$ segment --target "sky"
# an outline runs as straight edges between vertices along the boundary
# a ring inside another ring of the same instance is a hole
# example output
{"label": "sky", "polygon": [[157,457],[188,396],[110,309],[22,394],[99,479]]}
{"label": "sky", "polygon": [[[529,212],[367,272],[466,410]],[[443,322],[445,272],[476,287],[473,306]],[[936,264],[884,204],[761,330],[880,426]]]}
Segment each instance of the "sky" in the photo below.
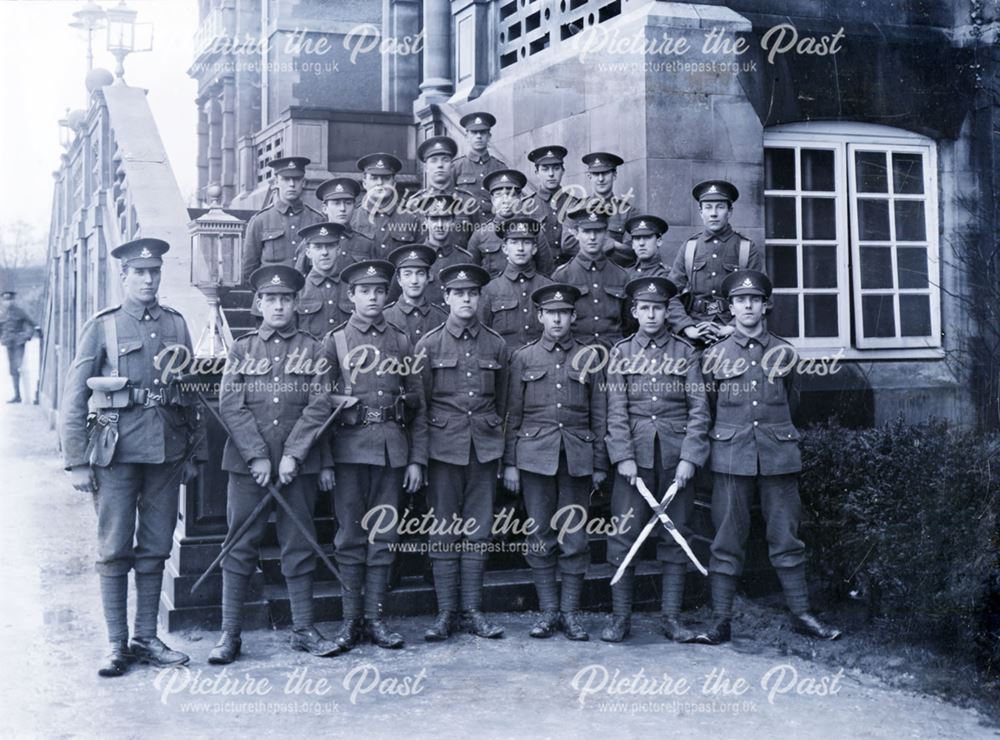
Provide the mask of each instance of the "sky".
{"label": "sky", "polygon": [[[58,121],[67,110],[86,107],[86,34],[68,26],[84,0],[0,0],[0,100],[4,101],[0,122],[0,171],[6,174],[0,178],[0,228],[17,220],[27,221],[43,236],[49,227],[54,171],[58,169],[61,151]],[[127,0],[128,7],[138,11],[137,23],[153,23],[153,50],[130,55],[125,59],[125,83],[148,89],[149,102],[185,202],[189,201],[196,187],[196,82],[185,74],[193,59],[193,35],[198,26],[197,0]],[[115,60],[105,49],[105,30],[94,33],[94,65],[113,71]],[[105,0],[98,3],[106,8],[118,3]]]}

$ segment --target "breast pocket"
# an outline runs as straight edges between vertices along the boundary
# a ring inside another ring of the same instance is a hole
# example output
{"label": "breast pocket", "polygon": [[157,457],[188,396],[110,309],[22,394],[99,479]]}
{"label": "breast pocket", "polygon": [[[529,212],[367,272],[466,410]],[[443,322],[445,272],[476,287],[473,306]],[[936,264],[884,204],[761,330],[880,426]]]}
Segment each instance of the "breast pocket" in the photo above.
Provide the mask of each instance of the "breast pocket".
{"label": "breast pocket", "polygon": [[489,396],[494,394],[496,385],[496,377],[501,367],[500,361],[492,359],[480,359],[478,364],[481,381],[481,392],[485,395]]}
{"label": "breast pocket", "polygon": [[264,231],[261,238],[262,244],[262,262],[266,263],[270,263],[291,261],[293,257],[291,251],[291,247],[286,238],[283,230]]}
{"label": "breast pocket", "polygon": [[281,373],[281,368],[273,368],[270,362],[252,358],[248,358],[241,363],[244,398],[247,406],[252,410],[268,408],[267,403],[274,405],[274,395],[273,390],[270,386],[272,369]]}
{"label": "breast pocket", "polygon": [[435,357],[430,359],[430,364],[433,375],[433,386],[435,392],[450,393],[456,393],[458,390],[458,375],[457,373],[458,357]]}
{"label": "breast pocket", "polygon": [[516,299],[510,298],[494,299],[491,303],[491,325],[494,330],[504,335],[516,333],[518,318],[517,313],[518,303]]}
{"label": "breast pocket", "polygon": [[548,405],[552,401],[551,395],[547,389],[549,386],[544,381],[547,371],[545,367],[539,368],[525,368],[521,374],[521,380],[525,385],[525,406],[535,407]]}
{"label": "breast pocket", "polygon": [[480,187],[479,186],[479,178],[473,173],[471,174],[461,174],[456,177],[456,183],[458,187],[468,190]]}

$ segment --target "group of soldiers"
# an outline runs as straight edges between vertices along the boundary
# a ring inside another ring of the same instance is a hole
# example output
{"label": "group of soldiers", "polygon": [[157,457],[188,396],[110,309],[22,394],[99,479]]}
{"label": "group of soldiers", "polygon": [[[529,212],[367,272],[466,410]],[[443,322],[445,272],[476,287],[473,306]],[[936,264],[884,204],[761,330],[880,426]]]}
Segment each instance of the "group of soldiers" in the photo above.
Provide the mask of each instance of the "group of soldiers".
{"label": "group of soldiers", "polygon": [[[592,491],[612,476],[610,509],[619,527],[609,536],[607,558],[621,572],[612,586],[613,611],[600,639],[621,642],[630,632],[637,541],[642,520],[652,513],[638,486],[661,495],[656,554],[662,565],[662,631],[669,640],[715,644],[730,640],[734,588],[743,567],[751,501],[759,489],[771,560],[778,571],[796,630],[824,640],[840,636],[809,612],[803,543],[799,538],[799,434],[791,420],[795,350],[766,329],[764,316],[771,290],[759,249],[728,224],[739,192],[725,180],[701,182],[692,190],[706,228],[683,243],[671,268],[660,261],[664,219],[640,213],[613,191],[620,157],[602,151],[583,156],[593,193],[581,201],[560,186],[568,150],[555,144],[530,151],[536,183],[488,153],[492,115],[476,112],[462,118],[471,149],[463,158],[451,137],[429,137],[418,149],[428,186],[402,199],[394,181],[403,164],[389,153],[374,153],[357,160],[362,180],[336,176],[316,188],[323,214],[303,202],[306,157],[273,160],[275,199],[248,223],[243,256],[244,280],[253,289],[258,328],[238,338],[231,349],[219,394],[219,418],[229,437],[223,455],[230,531],[223,561],[222,635],[207,660],[226,665],[240,656],[243,606],[267,525],[260,512],[268,495],[277,499],[276,526],[292,615],[291,647],[320,657],[341,654],[365,640],[389,650],[404,645],[382,616],[400,530],[371,526],[372,512],[403,511],[410,496],[422,496],[436,523],[427,540],[438,609],[424,639],[442,642],[459,628],[484,638],[503,637],[503,630],[482,611],[483,583],[499,486],[519,497],[533,527],[525,545],[541,612],[529,635],[590,639],[579,608],[590,555],[584,526],[558,537],[558,511],[587,511]],[[75,487],[93,492],[98,516],[101,590],[112,648],[100,675],[122,675],[134,659],[163,666],[187,662],[155,636],[159,584],[177,511],[177,483],[192,480],[205,454],[194,401],[153,372],[153,357],[172,342],[191,347],[184,321],[156,299],[165,242],[147,238],[119,246],[124,302],[87,322],[65,386],[62,441]],[[714,537],[709,567],[714,618],[706,629],[694,632],[680,618],[689,555],[679,541],[689,536],[695,474],[706,467],[712,473]],[[333,569],[341,584],[343,621],[337,634],[324,637],[314,624],[313,581],[318,552],[313,515],[319,493],[331,491],[336,522]],[[134,569],[138,608],[131,641],[125,620],[127,573]]]}

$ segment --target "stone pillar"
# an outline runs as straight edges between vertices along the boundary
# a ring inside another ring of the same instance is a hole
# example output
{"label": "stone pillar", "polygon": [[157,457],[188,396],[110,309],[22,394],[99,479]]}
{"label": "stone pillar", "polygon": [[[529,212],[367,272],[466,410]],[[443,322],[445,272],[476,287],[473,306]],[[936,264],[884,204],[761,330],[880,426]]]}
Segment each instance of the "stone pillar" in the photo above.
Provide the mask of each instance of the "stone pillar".
{"label": "stone pillar", "polygon": [[221,183],[222,155],[222,119],[221,106],[216,93],[212,93],[206,103],[209,133],[208,140],[208,184]]}
{"label": "stone pillar", "polygon": [[454,75],[456,90],[450,102],[456,105],[479,97],[491,81],[492,71],[492,63],[497,51],[497,41],[491,32],[489,21],[491,0],[452,0],[451,9],[455,37],[453,42],[455,68]]}
{"label": "stone pillar", "polygon": [[451,95],[453,91],[452,60],[453,50],[451,29],[452,25],[452,12],[449,0],[425,0],[423,8],[423,79],[420,85],[420,96],[415,104],[415,109],[422,109],[433,103],[446,101]]}
{"label": "stone pillar", "polygon": [[235,92],[235,81],[232,75],[227,75],[222,82],[223,87],[221,96],[222,106],[222,164],[221,169],[222,205],[229,205],[235,194],[236,170],[236,141],[235,118],[236,97]]}
{"label": "stone pillar", "polygon": [[[420,82],[420,55],[405,50],[418,43],[420,31],[420,4],[418,0],[383,0],[384,6],[382,17],[382,38],[394,40],[389,52],[382,55],[382,110],[394,112],[410,112],[414,104],[414,93]],[[422,53],[426,54],[426,46]]]}
{"label": "stone pillar", "polygon": [[208,158],[209,136],[209,129],[207,109],[207,104],[204,98],[196,98],[197,108],[197,196],[199,202],[205,202],[205,189],[209,182],[209,165]]}

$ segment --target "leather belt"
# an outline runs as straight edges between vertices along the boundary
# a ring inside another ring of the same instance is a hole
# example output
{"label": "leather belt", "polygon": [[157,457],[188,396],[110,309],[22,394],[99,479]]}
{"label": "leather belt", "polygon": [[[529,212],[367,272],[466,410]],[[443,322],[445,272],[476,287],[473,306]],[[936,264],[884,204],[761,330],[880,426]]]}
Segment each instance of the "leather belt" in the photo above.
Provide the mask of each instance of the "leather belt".
{"label": "leather belt", "polygon": [[397,421],[397,415],[395,407],[375,407],[363,406],[361,416],[361,424],[365,425],[372,423],[383,423]]}

